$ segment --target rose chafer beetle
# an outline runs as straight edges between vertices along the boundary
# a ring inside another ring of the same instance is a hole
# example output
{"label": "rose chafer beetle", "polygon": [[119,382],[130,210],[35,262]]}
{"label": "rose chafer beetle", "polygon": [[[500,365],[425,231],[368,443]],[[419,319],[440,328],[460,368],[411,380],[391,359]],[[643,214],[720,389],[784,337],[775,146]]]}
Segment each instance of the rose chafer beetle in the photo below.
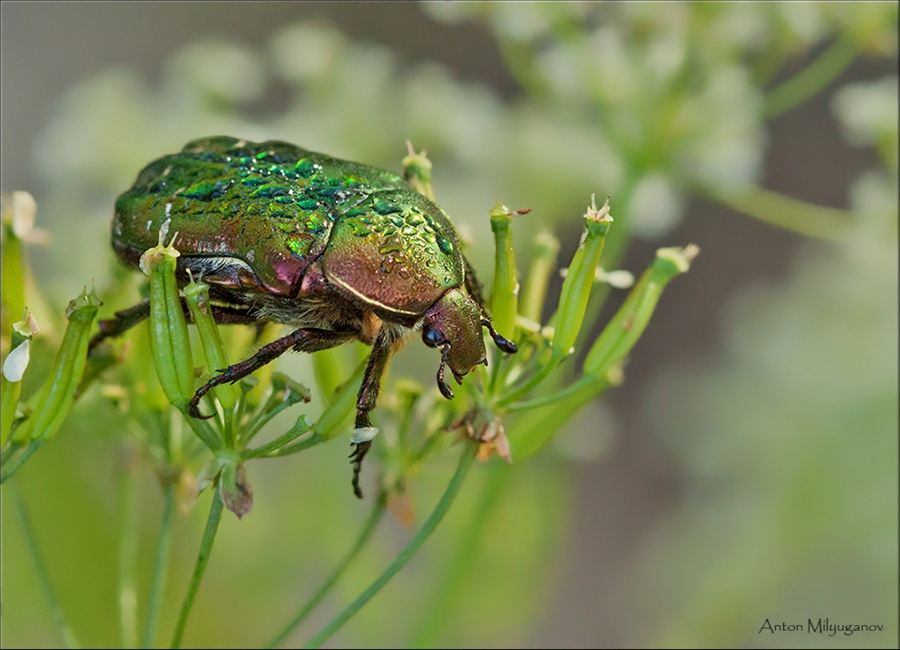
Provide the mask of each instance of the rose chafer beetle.
{"label": "rose chafer beetle", "polygon": [[[143,252],[157,244],[159,231],[177,232],[178,279],[186,284],[189,270],[209,284],[216,322],[255,324],[271,321],[294,327],[293,332],[259,349],[252,357],[224,369],[196,391],[188,412],[199,418],[198,401],[217,384],[238,381],[288,351],[315,352],[358,339],[372,348],[358,395],[353,445],[353,489],[360,498],[359,471],[375,433],[368,415],[375,406],[383,373],[390,356],[418,329],[425,344],[442,352],[436,382],[444,398],[454,397],[443,375],[447,366],[458,383],[476,364],[487,363],[481,328],[486,327],[499,349],[514,354],[516,346],[491,327],[473,270],[462,253],[454,227],[443,210],[390,172],[320,154],[278,140],[256,143],[222,136],[193,140],[180,152],[157,159],[142,170],[131,188],[117,198],[112,226],[112,246],[121,262],[136,269]],[[108,336],[116,336],[150,315],[148,301],[101,322],[92,347]]]}

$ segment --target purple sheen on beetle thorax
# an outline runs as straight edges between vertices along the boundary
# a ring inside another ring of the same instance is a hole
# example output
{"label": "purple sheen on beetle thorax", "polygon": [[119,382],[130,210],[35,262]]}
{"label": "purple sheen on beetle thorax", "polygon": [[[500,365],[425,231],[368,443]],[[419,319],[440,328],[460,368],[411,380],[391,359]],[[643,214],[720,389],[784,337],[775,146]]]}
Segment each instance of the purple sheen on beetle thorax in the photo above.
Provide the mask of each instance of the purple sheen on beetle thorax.
{"label": "purple sheen on beetle thorax", "polygon": [[276,251],[268,251],[263,265],[257,265],[257,268],[263,268],[271,271],[260,279],[269,291],[283,296],[293,296],[304,272],[310,260],[299,259],[289,254],[281,254]]}

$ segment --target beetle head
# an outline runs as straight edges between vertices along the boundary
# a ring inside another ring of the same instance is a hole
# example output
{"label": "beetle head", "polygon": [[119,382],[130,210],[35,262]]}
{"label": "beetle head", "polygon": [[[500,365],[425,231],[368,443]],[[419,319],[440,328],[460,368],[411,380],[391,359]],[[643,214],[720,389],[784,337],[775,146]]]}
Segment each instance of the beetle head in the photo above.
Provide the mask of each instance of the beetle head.
{"label": "beetle head", "polygon": [[437,377],[438,386],[442,394],[449,399],[453,397],[453,393],[449,386],[443,379],[444,367],[448,365],[457,383],[477,364],[486,362],[486,356],[482,333],[482,316],[478,305],[460,289],[456,288],[446,292],[424,315],[422,334],[423,342],[427,345],[441,350],[442,358]]}

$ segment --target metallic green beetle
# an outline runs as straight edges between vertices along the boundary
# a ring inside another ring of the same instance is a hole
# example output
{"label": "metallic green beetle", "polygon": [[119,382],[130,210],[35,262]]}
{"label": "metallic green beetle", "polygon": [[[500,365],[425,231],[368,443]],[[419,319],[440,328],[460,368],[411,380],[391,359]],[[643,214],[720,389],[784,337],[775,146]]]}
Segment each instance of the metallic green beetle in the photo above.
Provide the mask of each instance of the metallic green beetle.
{"label": "metallic green beetle", "polygon": [[[424,344],[442,351],[436,384],[448,400],[454,395],[442,376],[448,366],[457,382],[477,364],[487,363],[481,330],[486,326],[498,347],[511,354],[517,347],[494,331],[485,313],[478,283],[462,252],[454,227],[442,209],[412,189],[397,175],[369,166],[337,159],[276,140],[258,143],[222,136],[193,140],[180,153],[164,156],[142,169],[133,186],[116,200],[111,243],[120,261],[136,269],[142,252],[156,245],[160,229],[177,232],[178,276],[186,283],[188,270],[210,285],[216,319],[219,323],[256,323],[272,321],[293,326],[295,331],[265,346],[248,359],[224,369],[197,391],[190,405],[190,414],[199,418],[198,402],[213,386],[241,379],[290,349],[312,353],[357,339],[373,347],[357,399],[353,487],[360,498],[359,470],[375,432],[368,415],[376,404],[381,378],[389,358],[410,334],[420,329]],[[149,315],[149,304],[142,303],[102,323],[91,345],[122,332]]]}

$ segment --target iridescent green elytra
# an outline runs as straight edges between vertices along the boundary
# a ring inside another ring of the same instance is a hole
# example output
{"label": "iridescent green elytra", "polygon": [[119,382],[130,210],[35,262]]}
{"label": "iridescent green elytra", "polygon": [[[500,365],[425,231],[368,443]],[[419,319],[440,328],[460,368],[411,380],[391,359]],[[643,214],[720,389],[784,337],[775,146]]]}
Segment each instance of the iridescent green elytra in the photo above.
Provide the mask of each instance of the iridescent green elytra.
{"label": "iridescent green elytra", "polygon": [[[198,402],[214,385],[238,380],[290,349],[309,353],[357,339],[374,346],[357,400],[354,488],[359,497],[358,472],[375,430],[369,420],[388,358],[409,334],[421,328],[423,342],[442,351],[436,383],[447,399],[454,395],[442,376],[447,365],[457,381],[486,358],[481,330],[485,325],[501,350],[515,352],[515,345],[495,333],[485,315],[477,281],[462,254],[455,229],[442,209],[407,185],[401,177],[373,167],[337,159],[278,141],[257,143],[221,136],[190,141],[181,152],[160,158],[143,169],[132,187],[117,199],[112,230],[112,246],[123,263],[136,267],[142,253],[156,244],[159,230],[177,234],[178,272],[185,281],[188,268],[211,286],[211,295],[221,302],[215,313],[221,323],[273,321],[296,327],[292,333],[260,349],[253,357],[229,367],[198,390],[191,404],[191,414],[199,418]],[[144,304],[104,321],[94,342],[123,331],[150,313]]]}

